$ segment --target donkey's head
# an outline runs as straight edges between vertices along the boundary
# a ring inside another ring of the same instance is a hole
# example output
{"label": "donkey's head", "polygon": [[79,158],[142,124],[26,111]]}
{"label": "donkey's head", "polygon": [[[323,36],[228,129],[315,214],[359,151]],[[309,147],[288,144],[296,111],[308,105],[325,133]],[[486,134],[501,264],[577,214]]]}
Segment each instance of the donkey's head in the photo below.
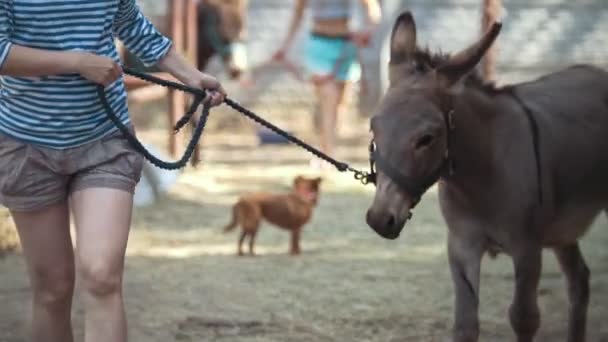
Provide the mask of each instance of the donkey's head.
{"label": "donkey's head", "polygon": [[199,68],[204,69],[212,56],[216,54],[220,56],[228,73],[232,79],[239,77],[246,67],[246,59],[245,52],[242,46],[246,28],[246,10],[247,0],[201,0],[199,4]]}
{"label": "donkey's head", "polygon": [[410,12],[404,12],[397,18],[391,34],[389,72],[389,87],[371,121],[371,127],[375,147],[372,157],[377,169],[375,198],[367,213],[367,224],[384,238],[393,239],[398,237],[412,210],[426,190],[438,180],[448,163],[449,137],[451,128],[452,100],[460,80],[473,71],[478,63],[499,33],[501,25],[497,23],[474,44],[461,52],[452,56],[437,54],[433,55],[417,46],[415,21]]}

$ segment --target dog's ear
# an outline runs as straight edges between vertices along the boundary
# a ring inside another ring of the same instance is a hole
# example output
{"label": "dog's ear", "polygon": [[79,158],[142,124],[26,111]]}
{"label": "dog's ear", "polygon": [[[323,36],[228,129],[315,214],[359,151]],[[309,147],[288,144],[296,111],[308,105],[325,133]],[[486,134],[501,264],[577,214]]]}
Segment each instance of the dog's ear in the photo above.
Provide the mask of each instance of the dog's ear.
{"label": "dog's ear", "polygon": [[295,177],[293,181],[293,185],[295,186],[300,183],[304,180],[304,179],[305,178],[300,175],[299,175]]}
{"label": "dog's ear", "polygon": [[323,179],[322,177],[318,177],[314,179],[315,183],[317,184],[321,184],[323,180]]}

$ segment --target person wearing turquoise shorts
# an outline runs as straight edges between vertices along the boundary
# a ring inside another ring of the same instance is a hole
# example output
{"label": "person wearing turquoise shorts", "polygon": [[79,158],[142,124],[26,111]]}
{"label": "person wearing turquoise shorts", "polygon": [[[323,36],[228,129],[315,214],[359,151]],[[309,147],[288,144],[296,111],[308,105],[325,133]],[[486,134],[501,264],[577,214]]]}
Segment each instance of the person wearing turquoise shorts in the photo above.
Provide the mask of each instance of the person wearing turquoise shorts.
{"label": "person wearing turquoise shorts", "polygon": [[[312,9],[312,27],[305,46],[305,65],[310,81],[314,84],[316,97],[319,107],[322,121],[318,127],[321,151],[333,155],[336,135],[336,126],[339,113],[344,110],[348,91],[348,85],[359,80],[361,72],[357,57],[359,48],[368,47],[372,34],[381,17],[381,10],[378,0],[359,0],[365,9],[366,16],[365,24],[362,29],[355,31],[350,31],[350,23],[355,0],[296,0],[292,18],[286,38],[272,58],[279,61],[284,59],[301,24],[306,8]],[[322,169],[328,164],[318,164]]]}

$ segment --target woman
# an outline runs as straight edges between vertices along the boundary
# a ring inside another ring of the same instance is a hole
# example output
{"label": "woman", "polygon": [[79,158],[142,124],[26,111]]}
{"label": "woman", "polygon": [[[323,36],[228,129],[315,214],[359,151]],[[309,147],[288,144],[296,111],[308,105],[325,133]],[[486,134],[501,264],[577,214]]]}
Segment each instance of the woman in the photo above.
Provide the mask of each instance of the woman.
{"label": "woman", "polygon": [[[124,84],[114,40],[114,35],[147,65],[157,65],[187,85],[215,90],[209,99],[214,106],[223,101],[225,93],[216,79],[200,72],[188,63],[172,47],[171,41],[157,32],[151,23],[143,16],[134,0],[72,0],[68,1],[0,0],[0,203],[9,209],[18,231],[33,293],[32,341],[73,342],[70,317],[75,275],[81,280],[85,307],[85,341],[125,342],[128,338],[122,293],[123,267],[132,211],[134,186],[139,182],[143,158],[131,147],[107,118],[96,94],[96,84],[104,85],[109,102],[124,124],[130,125]],[[78,243],[74,251],[70,237],[70,209],[73,215]]]}
{"label": "woman", "polygon": [[[288,33],[281,47],[272,57],[276,60],[282,60],[291,46],[302,21],[305,10],[309,4],[312,11],[313,24],[306,46],[305,64],[315,89],[316,98],[319,105],[321,117],[320,134],[320,146],[322,151],[328,154],[333,154],[334,150],[337,116],[345,109],[348,82],[356,82],[360,76],[360,70],[357,61],[357,48],[362,48],[369,45],[373,32],[381,17],[380,5],[377,0],[360,0],[366,11],[366,19],[365,26],[359,31],[350,31],[350,21],[352,14],[354,0],[296,0],[294,11]],[[327,164],[320,164],[321,168]]]}

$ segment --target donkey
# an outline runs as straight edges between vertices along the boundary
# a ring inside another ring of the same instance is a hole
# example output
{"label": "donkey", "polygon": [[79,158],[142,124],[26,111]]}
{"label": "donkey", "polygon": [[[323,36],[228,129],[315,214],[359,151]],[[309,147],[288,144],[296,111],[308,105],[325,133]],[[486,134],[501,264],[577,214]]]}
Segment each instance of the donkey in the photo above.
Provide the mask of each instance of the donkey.
{"label": "donkey", "polygon": [[578,243],[598,214],[608,208],[608,120],[608,72],[590,65],[575,65],[532,81],[500,87],[482,81],[475,68],[498,35],[502,24],[496,23],[475,43],[455,55],[434,54],[417,46],[415,21],[411,13],[406,11],[397,18],[392,28],[389,69],[390,85],[370,122],[373,135],[371,159],[377,168],[372,174],[376,187],[375,196],[366,216],[367,224],[381,236],[388,239],[397,239],[422,195],[437,181],[440,208],[448,228],[447,252],[455,294],[453,340],[458,342],[479,340],[479,293],[481,260],[486,253],[494,256],[501,251],[512,258],[515,277],[515,290],[509,310],[511,326],[520,342],[533,341],[540,324],[540,315],[537,298],[543,248],[552,248],[565,276],[570,304],[567,342],[585,341],[590,273]]}
{"label": "donkey", "polygon": [[[236,79],[243,73],[246,67],[246,59],[243,42],[246,38],[246,13],[248,0],[198,0],[197,4],[198,18],[198,32],[196,65],[199,70],[206,70],[209,63],[213,57],[217,55],[221,57],[225,69],[230,79]],[[156,67],[145,68],[129,50],[124,50],[125,65],[133,67],[139,67],[151,71],[158,71]],[[171,34],[167,16],[160,16],[155,24],[160,32],[167,35]]]}
{"label": "donkey", "polygon": [[249,0],[199,0],[198,9],[198,26],[199,38],[198,43],[197,66],[200,70],[205,70],[211,58],[217,55],[222,59],[225,68],[230,78],[237,79],[244,71],[246,67],[246,56],[244,56],[244,49],[238,50],[243,47],[243,40],[246,39],[246,11]]}

